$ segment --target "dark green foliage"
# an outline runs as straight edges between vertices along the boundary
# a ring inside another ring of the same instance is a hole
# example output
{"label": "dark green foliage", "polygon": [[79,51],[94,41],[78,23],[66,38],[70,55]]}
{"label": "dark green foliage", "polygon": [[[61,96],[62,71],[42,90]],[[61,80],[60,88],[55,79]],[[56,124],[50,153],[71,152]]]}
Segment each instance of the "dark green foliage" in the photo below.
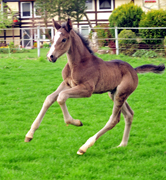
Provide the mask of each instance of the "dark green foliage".
{"label": "dark green foliage", "polygon": [[[138,27],[141,19],[142,13],[143,15],[143,10],[139,6],[132,4],[134,3],[130,3],[128,4],[124,4],[118,7],[114,10],[109,18],[110,27],[116,27],[114,26],[121,27]],[[114,30],[113,28],[111,31],[113,36],[114,34],[115,36]],[[134,32],[138,32],[138,30],[133,30]],[[120,29],[119,32],[121,31]]]}
{"label": "dark green foliage", "polygon": [[84,15],[85,10],[87,9],[86,4],[85,5],[86,0],[72,0],[68,1],[63,1],[62,6],[63,9],[62,10],[63,18],[66,19],[69,17],[73,18],[71,19],[74,20],[79,23],[82,19]]}
{"label": "dark green foliage", "polygon": [[85,0],[65,0],[67,1],[59,0],[53,0],[55,1],[49,0],[36,0],[35,3],[36,8],[38,8],[38,14],[42,16],[42,18],[46,21],[51,18],[53,18],[57,15],[59,20],[65,19],[65,20],[69,18],[70,17],[74,20],[78,22],[80,22],[83,16],[86,9],[87,8],[85,2],[87,1]]}
{"label": "dark green foliage", "polygon": [[138,50],[131,56],[136,57],[140,57],[153,58],[157,57],[159,55],[154,51],[150,50],[150,51],[142,49],[140,50]]}
{"label": "dark green foliage", "polygon": [[45,43],[43,44],[43,48],[49,48],[51,46],[49,44]]}
{"label": "dark green foliage", "polygon": [[133,31],[129,30],[124,30],[126,29],[122,30],[118,36],[118,38],[123,38],[125,39],[120,39],[119,41],[120,53],[122,53],[126,55],[131,55],[135,52],[138,47],[138,42],[136,40],[136,35]]}
{"label": "dark green foliage", "polygon": [[125,39],[120,39],[119,42],[119,44],[136,44],[137,43],[136,38],[136,34],[131,30],[124,30],[126,29],[122,30],[118,36],[119,38],[123,38]]}
{"label": "dark green foliage", "polygon": [[[146,15],[143,15],[139,26],[142,27],[166,27],[166,11],[165,11],[162,9],[158,10],[154,10],[148,11]],[[141,34],[142,38],[164,38],[166,35],[166,29],[140,29],[139,31]],[[146,43],[151,44],[157,44],[162,43],[162,40],[145,40]]]}
{"label": "dark green foliage", "polygon": [[[108,29],[107,28],[109,28],[108,24],[100,24],[94,27],[94,28],[96,32],[97,32],[97,38],[100,39],[108,38],[112,38],[111,31]],[[110,41],[111,40],[104,39],[106,40],[98,40],[98,43],[100,47],[105,46],[107,46]],[[91,30],[89,37],[91,40],[92,36],[92,32]],[[95,29],[96,28],[105,28],[107,29]]]}

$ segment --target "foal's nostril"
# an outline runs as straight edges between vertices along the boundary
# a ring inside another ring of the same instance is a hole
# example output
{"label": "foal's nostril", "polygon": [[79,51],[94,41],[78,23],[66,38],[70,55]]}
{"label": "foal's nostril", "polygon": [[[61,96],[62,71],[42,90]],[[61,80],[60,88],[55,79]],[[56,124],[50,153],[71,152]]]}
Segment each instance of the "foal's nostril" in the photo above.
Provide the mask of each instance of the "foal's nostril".
{"label": "foal's nostril", "polygon": [[51,55],[50,58],[53,58],[53,55]]}

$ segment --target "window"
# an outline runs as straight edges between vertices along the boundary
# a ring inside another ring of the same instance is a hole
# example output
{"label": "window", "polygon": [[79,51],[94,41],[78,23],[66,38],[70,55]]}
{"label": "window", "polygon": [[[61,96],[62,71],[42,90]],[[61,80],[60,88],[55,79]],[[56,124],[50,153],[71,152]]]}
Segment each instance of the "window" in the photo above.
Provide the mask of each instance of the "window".
{"label": "window", "polygon": [[32,3],[30,2],[22,2],[21,5],[21,17],[25,18],[29,18],[32,17]]}
{"label": "window", "polygon": [[98,6],[99,10],[113,10],[113,0],[99,0],[99,5]]}
{"label": "window", "polygon": [[87,10],[93,10],[93,5],[92,1],[94,0],[86,0],[86,3],[85,4],[87,8]]}
{"label": "window", "polygon": [[84,25],[81,25],[80,28],[80,32],[84,37],[85,35],[85,37],[89,35],[90,31],[90,27],[87,25],[88,26]]}

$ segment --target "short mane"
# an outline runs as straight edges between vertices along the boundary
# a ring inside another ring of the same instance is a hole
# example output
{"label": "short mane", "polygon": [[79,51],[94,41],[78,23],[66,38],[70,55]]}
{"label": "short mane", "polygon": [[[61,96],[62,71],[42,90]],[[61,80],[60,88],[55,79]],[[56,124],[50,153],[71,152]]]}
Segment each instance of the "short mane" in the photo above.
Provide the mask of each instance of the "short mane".
{"label": "short mane", "polygon": [[80,38],[85,46],[92,55],[94,54],[94,53],[91,48],[89,43],[88,39],[83,36],[79,33],[75,31],[75,32]]}
{"label": "short mane", "polygon": [[[84,37],[79,33],[74,30],[74,31],[80,38],[85,46],[92,55],[94,55],[94,53],[91,48],[89,43],[88,39]],[[66,23],[63,23],[61,27],[64,28],[66,27]]]}

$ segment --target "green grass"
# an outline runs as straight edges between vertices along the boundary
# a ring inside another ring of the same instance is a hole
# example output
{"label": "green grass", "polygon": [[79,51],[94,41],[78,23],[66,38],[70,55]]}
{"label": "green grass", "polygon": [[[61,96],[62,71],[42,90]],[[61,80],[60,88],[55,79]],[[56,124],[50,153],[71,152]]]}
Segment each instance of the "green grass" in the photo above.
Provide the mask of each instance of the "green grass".
{"label": "green grass", "polygon": [[[21,54],[14,54],[8,55],[0,54],[0,157],[0,180],[7,180],[73,180],[132,180],[157,180],[166,179],[166,86],[166,72],[160,75],[151,73],[139,75],[139,85],[135,92],[129,97],[128,102],[135,113],[128,146],[120,148],[115,148],[121,141],[124,128],[124,120],[122,116],[119,124],[110,131],[105,134],[82,156],[78,156],[76,153],[80,146],[90,137],[102,128],[108,120],[111,113],[113,104],[107,94],[95,95],[89,98],[75,99],[67,99],[67,105],[70,113],[73,117],[82,120],[84,127],[66,126],[64,122],[61,110],[58,103],[54,103],[47,112],[39,128],[34,135],[34,139],[29,143],[24,143],[24,137],[41,108],[46,96],[53,92],[62,81],[61,72],[67,61],[65,55],[54,64],[43,60],[48,50],[42,49],[41,54],[42,58],[36,58],[37,54],[36,50],[31,50],[31,53]],[[98,55],[105,60],[117,59],[121,59],[128,62],[134,67],[148,63],[158,64],[165,63],[165,58],[151,59],[143,59],[123,56],[123,55],[118,56],[108,55]]]}

